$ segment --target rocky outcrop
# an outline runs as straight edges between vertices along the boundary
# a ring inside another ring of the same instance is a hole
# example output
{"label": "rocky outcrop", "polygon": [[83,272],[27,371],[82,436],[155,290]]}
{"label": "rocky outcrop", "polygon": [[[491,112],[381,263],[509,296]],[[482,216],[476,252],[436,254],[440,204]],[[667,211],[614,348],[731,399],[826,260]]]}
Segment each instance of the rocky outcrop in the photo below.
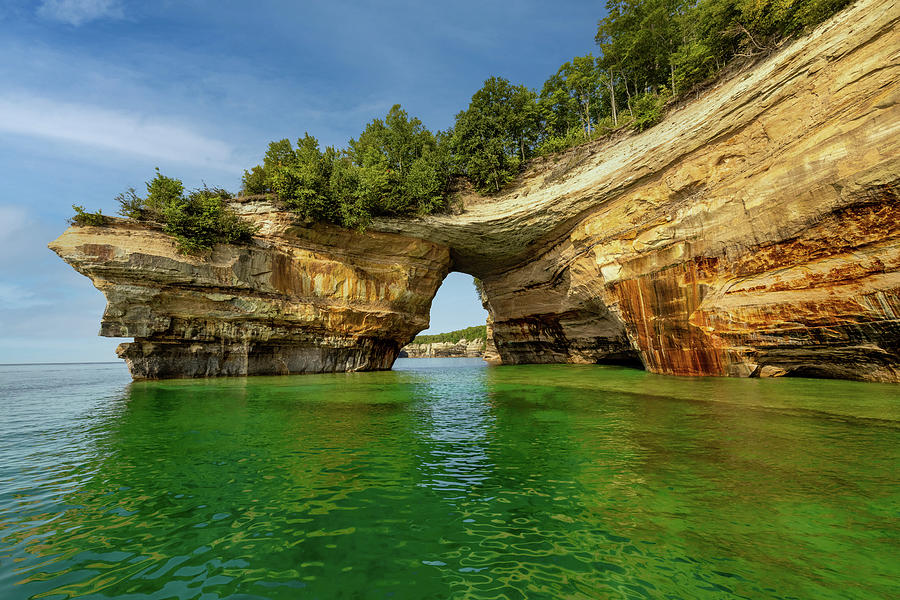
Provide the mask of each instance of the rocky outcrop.
{"label": "rocky outcrop", "polygon": [[195,257],[179,254],[171,237],[150,226],[120,221],[105,227],[72,227],[49,246],[106,295],[108,305],[101,322],[101,336],[136,338],[118,349],[135,378],[197,377],[217,375],[277,374],[390,369],[402,346],[428,325],[431,300],[450,266],[448,249],[429,242],[393,234],[362,233],[324,226],[310,228],[294,226],[289,215],[262,201],[237,206],[245,216],[262,227],[253,244],[242,246],[218,245],[210,256]]}
{"label": "rocky outcrop", "polygon": [[122,352],[137,377],[388,368],[401,347],[426,327],[431,298],[449,269],[480,277],[489,318],[487,357],[503,363],[547,362],[639,364],[658,374],[743,376],[806,375],[900,382],[900,9],[893,0],[867,0],[850,7],[811,33],[670,113],[663,122],[643,133],[604,140],[535,162],[504,194],[486,199],[466,198],[463,213],[408,220],[378,220],[364,233],[292,226],[288,216],[265,203],[245,203],[240,209],[264,227],[253,246],[218,248],[208,260],[183,257],[160,231],[123,223],[106,228],[73,227],[50,246],[103,290],[110,303],[100,333],[136,337]]}
{"label": "rocky outcrop", "polygon": [[401,349],[400,357],[413,358],[482,358],[485,352],[485,340],[481,339],[470,340],[462,339],[456,342],[411,343]]}
{"label": "rocky outcrop", "polygon": [[503,196],[468,207],[462,215],[383,224],[382,229],[422,237],[450,247],[455,268],[482,278],[497,351],[503,363],[548,362],[639,362],[652,372],[682,375],[747,375],[790,374],[886,381],[900,381],[900,21],[900,9],[894,1],[874,0],[856,4],[802,39],[668,115],[662,123],[641,134],[596,143],[540,163]]}

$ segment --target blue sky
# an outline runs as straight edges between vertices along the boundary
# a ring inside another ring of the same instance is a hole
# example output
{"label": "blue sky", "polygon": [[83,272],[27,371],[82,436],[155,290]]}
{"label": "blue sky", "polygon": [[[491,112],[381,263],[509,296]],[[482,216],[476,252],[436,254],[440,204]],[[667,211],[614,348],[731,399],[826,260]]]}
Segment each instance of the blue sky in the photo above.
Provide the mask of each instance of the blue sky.
{"label": "blue sky", "polygon": [[[120,341],[95,336],[105,303],[101,293],[45,247],[63,231],[73,203],[114,214],[116,194],[131,186],[141,189],[156,167],[194,187],[203,183],[238,190],[242,170],[259,162],[269,140],[296,138],[308,131],[324,144],[341,146],[397,102],[433,130],[447,128],[486,78],[495,74],[537,89],[565,61],[592,51],[597,20],[603,16],[603,2],[538,1],[374,2],[277,1],[223,2],[217,0],[134,2],[123,0],[7,0],[0,4],[0,237],[0,363],[115,360],[113,349]],[[449,276],[434,302],[430,332],[450,330],[484,322],[469,276]]]}

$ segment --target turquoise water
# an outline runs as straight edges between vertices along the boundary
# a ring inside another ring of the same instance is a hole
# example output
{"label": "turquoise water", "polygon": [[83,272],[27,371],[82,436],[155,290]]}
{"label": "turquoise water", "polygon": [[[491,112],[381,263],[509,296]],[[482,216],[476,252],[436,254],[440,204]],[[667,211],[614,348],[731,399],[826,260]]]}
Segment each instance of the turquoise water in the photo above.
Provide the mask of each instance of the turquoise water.
{"label": "turquoise water", "polygon": [[130,383],[123,365],[0,366],[0,598],[324,598],[884,598],[900,596],[900,489],[900,386],[800,379],[752,380],[665,377],[614,367],[547,365],[488,368],[478,359],[400,360],[393,372],[285,377]]}

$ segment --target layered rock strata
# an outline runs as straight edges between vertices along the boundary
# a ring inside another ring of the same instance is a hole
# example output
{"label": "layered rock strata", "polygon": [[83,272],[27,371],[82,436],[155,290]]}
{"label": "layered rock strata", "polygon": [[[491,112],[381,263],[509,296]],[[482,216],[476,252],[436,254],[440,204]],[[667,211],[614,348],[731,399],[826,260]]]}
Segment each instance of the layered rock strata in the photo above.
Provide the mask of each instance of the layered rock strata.
{"label": "layered rock strata", "polygon": [[427,322],[431,298],[449,269],[480,277],[490,324],[486,355],[494,362],[623,363],[641,365],[654,372],[681,375],[805,375],[900,382],[900,9],[894,0],[861,0],[812,32],[677,109],[649,131],[602,140],[537,162],[500,196],[464,199],[463,213],[406,220],[376,220],[365,233],[291,226],[289,216],[264,202],[245,203],[239,208],[263,227],[253,245],[219,248],[206,260],[181,256],[161,231],[122,222],[106,228],[73,227],[50,246],[97,285],[110,301],[100,334],[136,337],[121,352],[138,377],[189,376],[384,368]]}
{"label": "layered rock strata", "polygon": [[72,227],[49,247],[91,280],[109,301],[101,322],[101,336],[136,338],[134,342],[120,345],[118,355],[126,360],[134,378],[200,377],[218,375],[279,374],[390,369],[402,346],[428,325],[430,303],[450,264],[448,249],[429,242],[392,234],[362,233],[331,227],[295,227],[289,215],[262,201],[237,207],[262,228],[254,243],[242,246],[219,245],[209,256],[187,256],[179,253],[172,238],[151,226],[119,221],[105,227]]}
{"label": "layered rock strata", "polygon": [[485,340],[481,339],[470,340],[462,339],[456,342],[411,343],[401,349],[400,357],[413,358],[482,358],[485,352]]}
{"label": "layered rock strata", "polygon": [[481,277],[501,362],[639,362],[652,372],[682,375],[751,375],[790,374],[886,381],[900,381],[900,19],[900,7],[893,1],[875,0],[856,4],[810,34],[668,115],[662,123],[644,133],[600,142],[539,163],[504,196],[469,206],[461,216],[386,223],[381,228],[423,237],[451,247],[455,268]]}

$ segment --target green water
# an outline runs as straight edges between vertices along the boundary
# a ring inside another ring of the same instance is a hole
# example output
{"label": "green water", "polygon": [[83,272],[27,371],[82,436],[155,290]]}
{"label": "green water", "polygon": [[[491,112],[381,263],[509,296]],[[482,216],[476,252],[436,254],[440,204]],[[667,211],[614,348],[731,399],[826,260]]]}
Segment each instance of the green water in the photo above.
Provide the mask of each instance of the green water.
{"label": "green water", "polygon": [[399,360],[395,372],[130,384],[122,365],[0,366],[0,598],[436,598],[887,598],[900,596],[900,489],[900,386],[796,379],[750,380],[668,378],[620,368],[569,366],[484,367],[480,360]]}

